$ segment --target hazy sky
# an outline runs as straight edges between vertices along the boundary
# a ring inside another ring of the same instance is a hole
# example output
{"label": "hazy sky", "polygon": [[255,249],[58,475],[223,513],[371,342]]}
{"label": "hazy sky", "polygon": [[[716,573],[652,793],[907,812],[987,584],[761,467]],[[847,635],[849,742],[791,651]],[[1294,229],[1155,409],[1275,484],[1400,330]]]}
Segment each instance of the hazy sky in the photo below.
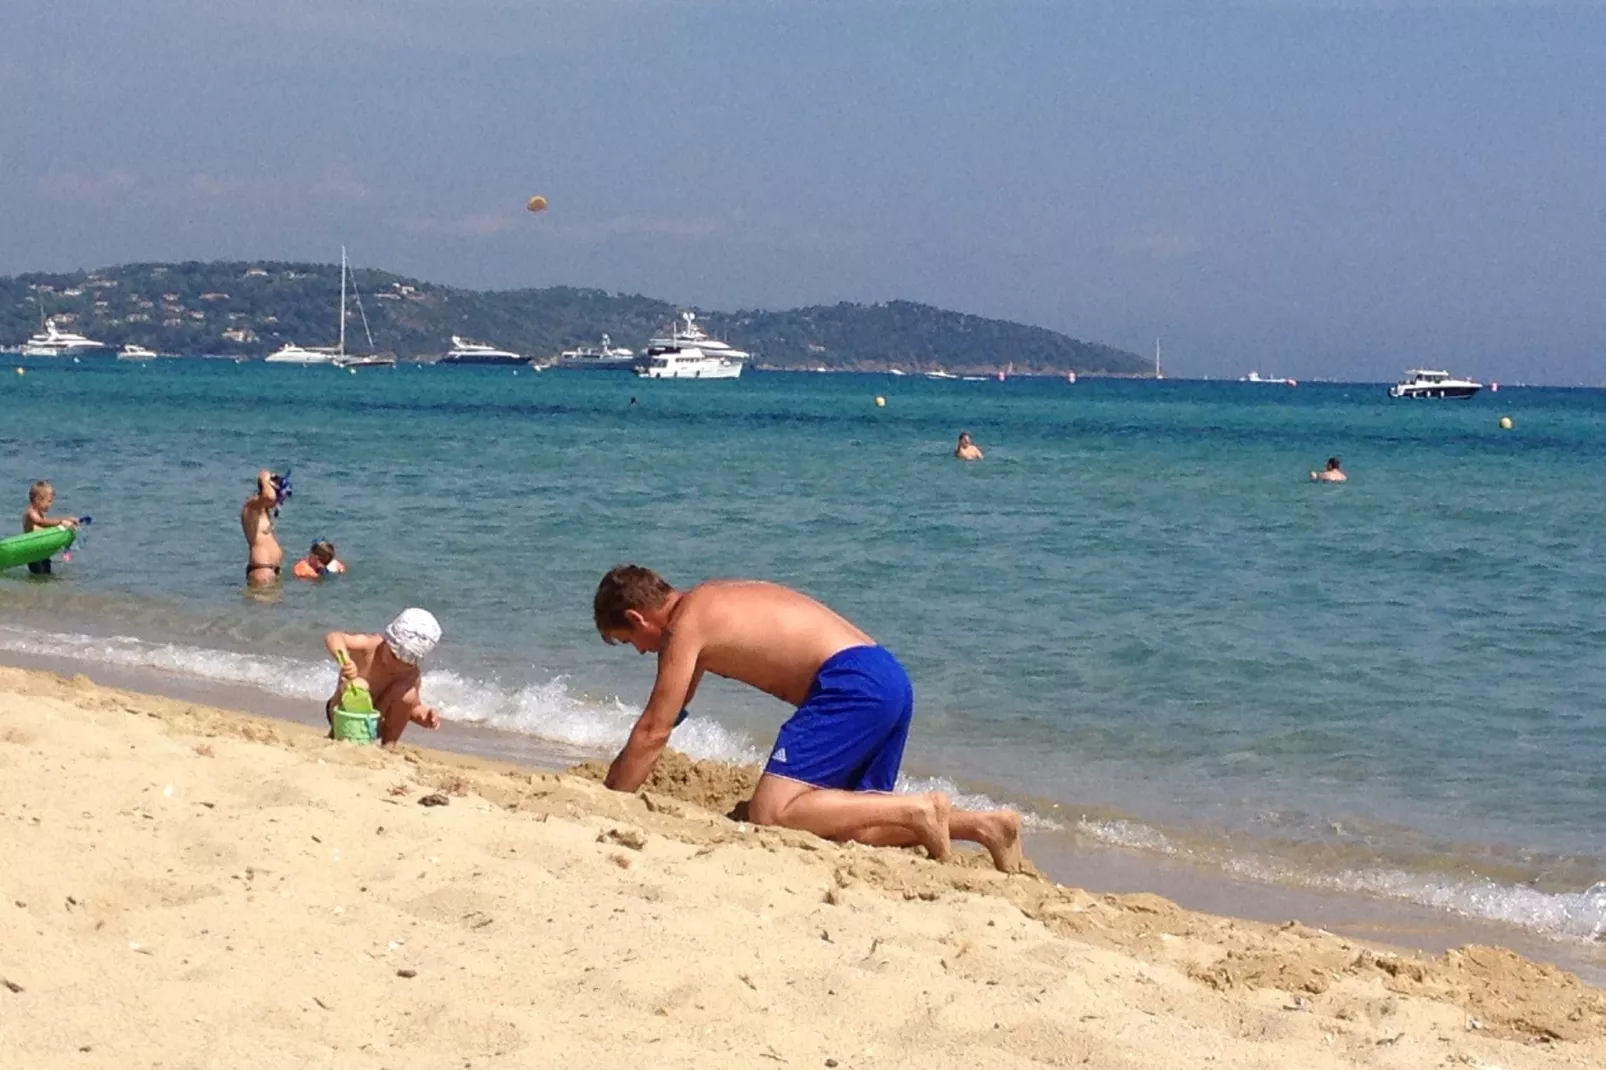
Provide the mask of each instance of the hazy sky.
{"label": "hazy sky", "polygon": [[[1173,374],[1391,377],[1423,362],[1504,381],[1606,382],[1606,3],[1123,2],[696,0],[0,0],[0,273],[170,259],[336,259],[343,241],[358,264],[474,287],[583,284],[724,309],[899,297],[1027,321],[1147,353],[1161,334]],[[551,200],[542,217],[521,207],[536,192]]]}

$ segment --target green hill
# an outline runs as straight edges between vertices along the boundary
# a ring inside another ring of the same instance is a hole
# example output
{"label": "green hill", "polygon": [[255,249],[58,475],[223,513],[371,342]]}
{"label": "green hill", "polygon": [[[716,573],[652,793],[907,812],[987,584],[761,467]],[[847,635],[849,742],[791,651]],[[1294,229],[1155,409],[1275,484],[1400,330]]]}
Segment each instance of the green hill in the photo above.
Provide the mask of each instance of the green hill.
{"label": "green hill", "polygon": [[[0,348],[13,348],[38,328],[41,307],[62,327],[117,346],[131,342],[169,353],[263,356],[287,342],[322,346],[336,342],[339,266],[272,262],[186,262],[169,264],[134,264],[88,272],[0,277]],[[1013,364],[1016,373],[1145,375],[1149,367],[1134,354],[1034,327],[901,301],[865,305],[848,303],[780,311],[699,312],[699,322],[712,334],[754,353],[757,365],[775,368],[888,369],[986,372]],[[616,343],[639,349],[674,319],[676,307],[648,297],[566,287],[501,291],[478,291],[441,286],[380,271],[355,270],[358,296],[348,301],[348,349],[368,348],[361,316],[365,315],[377,349],[408,359],[432,359],[448,349],[453,333],[543,358],[609,333]]]}

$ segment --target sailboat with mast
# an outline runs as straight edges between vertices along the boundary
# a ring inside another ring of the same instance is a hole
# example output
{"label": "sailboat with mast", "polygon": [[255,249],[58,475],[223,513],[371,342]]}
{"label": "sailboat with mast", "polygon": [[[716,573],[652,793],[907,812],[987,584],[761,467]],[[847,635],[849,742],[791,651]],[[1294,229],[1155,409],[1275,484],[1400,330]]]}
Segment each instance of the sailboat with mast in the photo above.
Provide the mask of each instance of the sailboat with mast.
{"label": "sailboat with mast", "polygon": [[1161,340],[1157,336],[1155,345],[1154,377],[1157,381],[1165,378],[1161,369]]}
{"label": "sailboat with mast", "polygon": [[[349,368],[372,366],[390,366],[396,363],[395,355],[372,353],[374,344],[365,311],[348,264],[346,248],[342,245],[339,311],[339,333],[337,346],[304,346],[289,342],[265,358],[265,362],[307,365],[332,365]],[[358,307],[370,352],[348,354],[346,348],[347,296],[348,279]]]}

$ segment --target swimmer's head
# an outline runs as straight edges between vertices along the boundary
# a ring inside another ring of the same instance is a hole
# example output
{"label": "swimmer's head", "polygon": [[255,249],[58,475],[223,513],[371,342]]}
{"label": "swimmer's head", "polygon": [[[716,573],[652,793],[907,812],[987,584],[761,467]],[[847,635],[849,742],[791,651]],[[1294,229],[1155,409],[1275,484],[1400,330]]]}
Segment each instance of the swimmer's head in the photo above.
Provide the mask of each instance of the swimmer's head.
{"label": "swimmer's head", "polygon": [[663,622],[653,619],[674,593],[674,588],[652,569],[632,564],[618,565],[601,579],[594,598],[594,622],[604,641],[610,644],[629,643],[642,653],[656,651],[662,642]]}
{"label": "swimmer's head", "polygon": [[337,555],[335,546],[327,540],[319,540],[312,544],[309,551],[309,556],[326,568],[333,562]]}
{"label": "swimmer's head", "polygon": [[41,480],[36,482],[30,487],[29,498],[31,505],[41,508],[48,508],[53,501],[55,495],[53,487],[49,482]]}
{"label": "swimmer's head", "polygon": [[1338,457],[1329,457],[1326,467],[1328,471],[1336,471],[1340,469],[1340,461]]}
{"label": "swimmer's head", "polygon": [[959,433],[958,444],[961,447],[967,446],[973,444],[972,438],[969,431]]}
{"label": "swimmer's head", "polygon": [[433,614],[421,608],[409,608],[402,611],[385,630],[384,639],[391,653],[399,660],[410,665],[419,665],[433,650],[441,639],[442,632],[439,624]]}

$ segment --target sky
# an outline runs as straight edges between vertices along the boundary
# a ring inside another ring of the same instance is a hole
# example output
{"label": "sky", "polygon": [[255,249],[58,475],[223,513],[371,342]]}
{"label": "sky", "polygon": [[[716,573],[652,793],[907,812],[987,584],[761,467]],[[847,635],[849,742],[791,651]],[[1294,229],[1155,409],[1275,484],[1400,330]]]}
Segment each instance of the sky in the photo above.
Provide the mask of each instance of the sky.
{"label": "sky", "polygon": [[[1421,365],[1502,381],[1606,384],[1606,2],[1081,1],[1077,0],[232,0],[0,0],[0,274],[179,259],[337,260],[345,243],[355,264],[474,288],[585,285],[722,310],[905,299],[1036,324],[1147,354],[1162,337],[1168,375],[1388,379]],[[551,203],[539,216],[522,207],[536,193]]]}

